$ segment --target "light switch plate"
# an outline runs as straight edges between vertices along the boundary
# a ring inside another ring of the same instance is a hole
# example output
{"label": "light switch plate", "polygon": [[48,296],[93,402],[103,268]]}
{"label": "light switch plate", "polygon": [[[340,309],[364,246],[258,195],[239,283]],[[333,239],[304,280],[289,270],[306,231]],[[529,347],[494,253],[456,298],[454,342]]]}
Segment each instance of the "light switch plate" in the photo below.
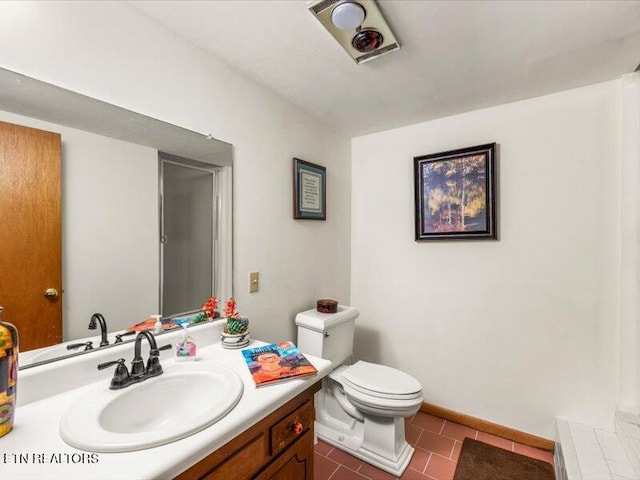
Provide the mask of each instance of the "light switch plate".
{"label": "light switch plate", "polygon": [[250,276],[249,293],[255,293],[259,291],[259,272],[250,272]]}

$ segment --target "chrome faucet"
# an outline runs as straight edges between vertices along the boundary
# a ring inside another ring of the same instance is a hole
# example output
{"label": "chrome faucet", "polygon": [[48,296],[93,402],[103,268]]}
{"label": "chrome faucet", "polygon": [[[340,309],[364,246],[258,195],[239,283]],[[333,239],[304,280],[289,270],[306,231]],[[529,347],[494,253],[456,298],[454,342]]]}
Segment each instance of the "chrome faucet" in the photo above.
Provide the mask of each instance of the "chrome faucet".
{"label": "chrome faucet", "polygon": [[88,327],[91,331],[97,328],[96,320],[99,322],[101,331],[101,341],[99,345],[101,347],[109,345],[107,337],[107,328],[106,321],[101,313],[94,313],[91,318]]}
{"label": "chrome faucet", "polygon": [[[116,369],[109,388],[113,390],[124,388],[134,383],[142,382],[148,378],[154,377],[162,374],[163,370],[159,360],[159,351],[169,349],[173,346],[168,344],[158,348],[154,335],[149,330],[145,330],[138,333],[135,340],[134,349],[134,357],[131,366],[131,371],[128,370],[125,364],[125,360],[121,358],[115,361],[106,362],[98,365],[98,369],[101,370],[116,365]],[[142,358],[141,351],[142,340],[145,339],[149,342],[150,350],[149,356],[146,367]]]}

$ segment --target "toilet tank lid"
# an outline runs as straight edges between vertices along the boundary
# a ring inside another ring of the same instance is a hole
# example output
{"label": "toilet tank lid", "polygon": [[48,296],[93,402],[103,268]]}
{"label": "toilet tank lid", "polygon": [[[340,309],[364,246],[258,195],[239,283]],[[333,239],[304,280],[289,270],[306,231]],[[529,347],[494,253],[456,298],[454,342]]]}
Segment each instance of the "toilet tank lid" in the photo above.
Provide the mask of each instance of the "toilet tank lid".
{"label": "toilet tank lid", "polygon": [[335,326],[350,320],[355,320],[359,315],[359,311],[356,309],[348,306],[338,305],[337,312],[335,313],[323,313],[319,312],[315,309],[308,310],[297,314],[295,320],[296,326],[303,327],[319,332],[324,332]]}

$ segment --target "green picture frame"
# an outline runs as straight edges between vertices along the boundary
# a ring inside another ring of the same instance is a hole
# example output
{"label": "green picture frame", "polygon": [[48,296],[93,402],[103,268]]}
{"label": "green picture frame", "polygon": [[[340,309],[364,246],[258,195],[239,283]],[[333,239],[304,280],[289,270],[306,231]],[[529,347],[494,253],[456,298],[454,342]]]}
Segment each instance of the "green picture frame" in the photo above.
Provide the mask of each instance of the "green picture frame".
{"label": "green picture frame", "polygon": [[326,220],[326,168],[322,166],[293,157],[293,219],[318,220]]}

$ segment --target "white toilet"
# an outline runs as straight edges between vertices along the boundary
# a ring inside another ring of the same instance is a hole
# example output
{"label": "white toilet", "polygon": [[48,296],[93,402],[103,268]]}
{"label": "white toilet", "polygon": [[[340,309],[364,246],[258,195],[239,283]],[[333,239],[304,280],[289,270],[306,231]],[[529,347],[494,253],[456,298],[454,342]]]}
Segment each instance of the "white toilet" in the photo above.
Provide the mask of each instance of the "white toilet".
{"label": "white toilet", "polygon": [[417,412],[423,401],[422,387],[416,379],[401,371],[381,365],[360,361],[350,365],[342,365],[352,357],[355,320],[359,315],[358,309],[339,305],[335,314],[320,313],[313,309],[298,314],[295,321],[298,328],[298,347],[303,352],[332,361],[334,370],[323,381],[323,389],[316,394],[315,403],[316,411],[315,432],[320,439],[392,474],[400,476],[409,464],[414,450],[405,440],[404,418]]}

